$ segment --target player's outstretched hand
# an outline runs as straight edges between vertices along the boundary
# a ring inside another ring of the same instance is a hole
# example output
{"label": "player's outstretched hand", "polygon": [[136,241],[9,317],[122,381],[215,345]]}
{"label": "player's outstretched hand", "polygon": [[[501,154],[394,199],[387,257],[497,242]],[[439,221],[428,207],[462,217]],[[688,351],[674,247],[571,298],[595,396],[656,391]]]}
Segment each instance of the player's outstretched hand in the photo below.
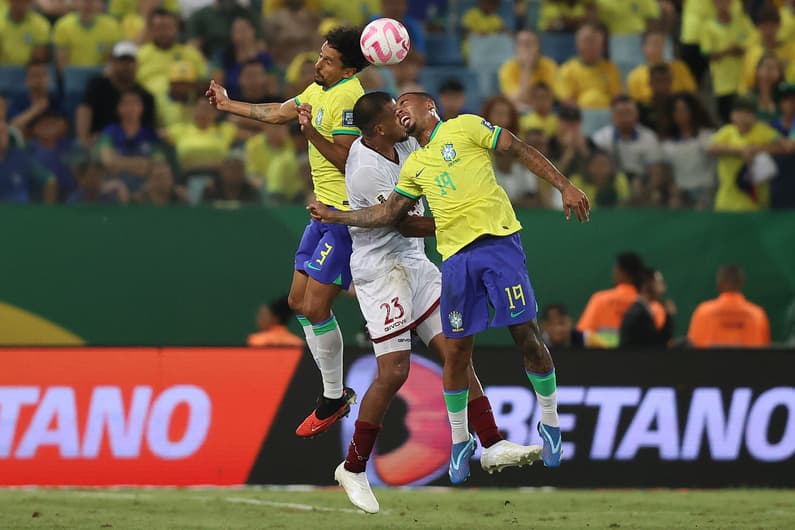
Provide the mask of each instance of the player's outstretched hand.
{"label": "player's outstretched hand", "polygon": [[219,110],[223,110],[224,106],[229,102],[227,91],[224,87],[212,80],[211,81],[209,87],[205,93],[205,95],[209,100],[211,104]]}
{"label": "player's outstretched hand", "polygon": [[312,219],[326,223],[331,222],[329,221],[331,210],[325,205],[317,201],[312,201],[306,207],[309,211]]}
{"label": "player's outstretched hand", "polygon": [[575,186],[570,184],[562,192],[562,196],[564,211],[567,221],[571,216],[571,211],[573,210],[579,222],[589,221],[590,209],[589,201],[585,193]]}

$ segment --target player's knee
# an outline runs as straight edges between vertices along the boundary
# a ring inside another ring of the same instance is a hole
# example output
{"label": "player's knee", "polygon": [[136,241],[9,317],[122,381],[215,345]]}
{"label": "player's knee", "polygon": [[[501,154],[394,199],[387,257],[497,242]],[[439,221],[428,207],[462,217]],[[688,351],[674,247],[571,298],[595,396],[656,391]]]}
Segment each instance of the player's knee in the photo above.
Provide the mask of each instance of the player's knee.
{"label": "player's knee", "polygon": [[302,299],[292,294],[288,294],[288,304],[291,310],[297,314],[302,315],[304,314],[302,306]]}
{"label": "player's knee", "polygon": [[395,392],[404,384],[408,377],[410,368],[410,361],[407,355],[390,361],[379,367],[378,377]]}

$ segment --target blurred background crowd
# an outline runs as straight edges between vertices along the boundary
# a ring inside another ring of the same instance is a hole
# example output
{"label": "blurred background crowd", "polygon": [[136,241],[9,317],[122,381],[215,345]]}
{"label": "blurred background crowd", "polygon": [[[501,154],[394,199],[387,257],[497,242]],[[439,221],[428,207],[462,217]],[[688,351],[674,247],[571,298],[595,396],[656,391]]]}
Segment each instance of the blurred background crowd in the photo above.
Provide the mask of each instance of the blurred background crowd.
{"label": "blurred background crowd", "polygon": [[[795,207],[795,0],[154,0],[0,0],[0,202],[197,204],[202,203],[303,204],[311,190],[305,142],[296,126],[263,124],[244,118],[220,115],[202,96],[210,77],[225,85],[233,98],[251,102],[279,102],[297,94],[312,81],[317,51],[327,30],[341,24],[361,25],[381,15],[403,21],[412,39],[412,53],[400,64],[386,68],[368,68],[359,75],[366,90],[426,91],[436,96],[443,119],[471,112],[511,130],[548,156],[591,197],[595,208],[622,207],[688,208],[742,211]],[[514,160],[495,154],[494,163],[498,179],[518,207],[560,208],[559,195]]]}

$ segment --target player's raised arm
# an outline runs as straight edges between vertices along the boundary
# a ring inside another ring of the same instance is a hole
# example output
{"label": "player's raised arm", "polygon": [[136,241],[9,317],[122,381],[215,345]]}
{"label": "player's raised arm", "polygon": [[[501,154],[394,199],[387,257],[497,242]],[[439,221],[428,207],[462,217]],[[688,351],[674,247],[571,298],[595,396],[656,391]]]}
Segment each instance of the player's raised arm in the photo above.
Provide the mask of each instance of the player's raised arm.
{"label": "player's raised arm", "polygon": [[204,94],[218,110],[268,123],[279,124],[288,122],[298,117],[298,107],[293,98],[281,103],[275,103],[253,104],[230,99],[225,88],[212,80],[208,89]]}
{"label": "player's raised arm", "polygon": [[384,203],[353,211],[345,211],[333,210],[318,201],[311,202],[307,207],[313,219],[328,223],[369,228],[395,225],[399,221],[403,219],[416,202],[416,199],[412,199],[397,193],[392,192]]}
{"label": "player's raised arm", "polygon": [[570,219],[571,211],[573,209],[579,222],[589,221],[590,209],[589,200],[583,191],[574,186],[542,153],[519,139],[509,131],[502,129],[495,149],[514,155],[518,160],[535,174],[548,182],[561,192],[566,219]]}

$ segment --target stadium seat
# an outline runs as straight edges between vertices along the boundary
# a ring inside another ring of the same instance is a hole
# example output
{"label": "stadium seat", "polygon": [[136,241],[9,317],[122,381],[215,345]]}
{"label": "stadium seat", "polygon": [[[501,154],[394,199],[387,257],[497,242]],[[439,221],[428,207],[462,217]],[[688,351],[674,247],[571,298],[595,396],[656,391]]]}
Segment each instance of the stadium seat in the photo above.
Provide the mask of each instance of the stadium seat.
{"label": "stadium seat", "polygon": [[515,54],[513,38],[506,34],[480,36],[474,35],[469,38],[469,68],[478,78],[480,93],[486,97],[500,93],[497,76],[500,66]]}
{"label": "stadium seat", "polygon": [[445,66],[464,65],[464,60],[461,51],[461,42],[459,38],[453,35],[434,33],[429,33],[426,37],[427,64],[433,66]]}
{"label": "stadium seat", "polygon": [[73,117],[76,109],[82,98],[89,80],[102,73],[102,69],[93,67],[65,67],[62,78],[64,94],[64,105],[68,116]]}
{"label": "stadium seat", "polygon": [[575,38],[573,33],[550,32],[541,32],[541,49],[543,54],[551,58],[561,64],[576,55],[576,51]]}
{"label": "stadium seat", "polygon": [[624,79],[636,66],[644,63],[644,58],[642,50],[642,39],[640,35],[612,35],[609,39],[609,54],[610,58],[619,68]]}
{"label": "stadium seat", "polygon": [[582,134],[587,137],[592,135],[597,130],[602,127],[611,123],[611,114],[609,109],[582,109]]}
{"label": "stadium seat", "polygon": [[444,82],[450,79],[456,79],[461,82],[465,89],[466,99],[465,107],[469,112],[478,113],[482,102],[482,97],[479,90],[479,86],[477,78],[464,68],[458,67],[427,66],[420,71],[419,80],[424,89],[436,97],[438,96],[438,89]]}
{"label": "stadium seat", "polygon": [[0,94],[8,99],[12,99],[21,94],[26,92],[26,88],[25,81],[26,75],[24,66],[0,66]]}

